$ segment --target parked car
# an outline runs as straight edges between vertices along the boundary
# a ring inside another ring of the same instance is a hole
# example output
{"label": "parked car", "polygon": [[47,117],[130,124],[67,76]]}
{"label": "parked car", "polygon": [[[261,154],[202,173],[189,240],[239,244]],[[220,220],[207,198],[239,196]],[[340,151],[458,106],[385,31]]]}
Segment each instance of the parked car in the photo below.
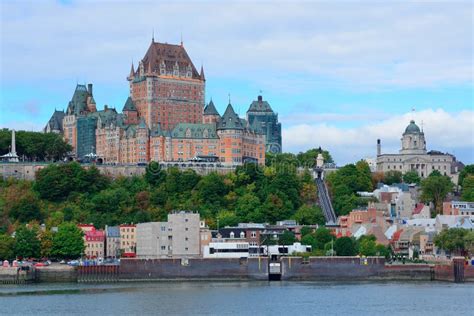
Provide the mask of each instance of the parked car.
{"label": "parked car", "polygon": [[77,260],[72,260],[67,263],[67,264],[71,266],[79,266],[79,261]]}

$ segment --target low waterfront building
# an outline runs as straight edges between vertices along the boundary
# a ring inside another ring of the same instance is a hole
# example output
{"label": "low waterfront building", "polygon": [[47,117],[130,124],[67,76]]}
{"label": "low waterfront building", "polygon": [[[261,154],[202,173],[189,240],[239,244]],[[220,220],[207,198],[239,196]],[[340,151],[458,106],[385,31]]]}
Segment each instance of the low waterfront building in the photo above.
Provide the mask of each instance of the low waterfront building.
{"label": "low waterfront building", "polygon": [[121,241],[120,248],[121,256],[128,257],[135,257],[136,255],[136,241],[137,243],[136,234],[136,225],[132,224],[124,224],[119,226],[120,234],[120,243]]}
{"label": "low waterfront building", "polygon": [[211,242],[202,249],[204,249],[203,254],[203,258],[249,258],[249,243],[244,241],[230,241],[228,242]]}
{"label": "low waterfront building", "polygon": [[179,211],[168,214],[168,222],[153,222],[137,224],[136,229],[137,253],[137,257],[145,259],[164,258],[168,257],[179,258],[199,257],[201,254],[201,230],[202,224],[199,214],[192,212]]}
{"label": "low waterfront building", "polygon": [[108,258],[119,258],[120,256],[120,231],[119,226],[106,226],[105,230],[106,236],[106,244],[105,248],[106,248],[105,256]]}
{"label": "low waterfront building", "polygon": [[85,242],[85,249],[84,254],[86,258],[91,259],[95,259],[104,258],[105,252],[105,232],[102,230],[97,230],[93,229],[85,232],[84,238]]}

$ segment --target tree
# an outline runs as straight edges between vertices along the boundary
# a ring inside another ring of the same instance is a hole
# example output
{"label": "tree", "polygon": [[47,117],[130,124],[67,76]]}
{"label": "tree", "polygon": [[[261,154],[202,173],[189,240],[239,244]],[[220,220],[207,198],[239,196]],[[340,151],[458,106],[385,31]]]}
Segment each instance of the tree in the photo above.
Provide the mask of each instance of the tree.
{"label": "tree", "polygon": [[157,162],[153,161],[151,162],[150,162],[146,168],[145,176],[145,180],[151,185],[153,186],[157,186],[162,183],[165,179],[166,177],[166,173],[162,170],[161,165]]}
{"label": "tree", "polygon": [[15,239],[10,236],[6,234],[0,234],[0,260],[11,260],[15,257],[14,253]]}
{"label": "tree", "polygon": [[47,230],[42,231],[39,236],[41,251],[40,249],[40,254],[42,258],[49,258],[51,254],[52,245],[53,241],[53,235],[50,230],[45,229]]}
{"label": "tree", "polygon": [[36,227],[30,228],[22,224],[16,231],[15,236],[15,241],[14,250],[15,256],[23,258],[39,258],[40,254],[41,246],[40,241],[38,238],[38,231]]}
{"label": "tree", "polygon": [[326,244],[332,240],[334,239],[334,237],[329,230],[323,227],[321,227],[316,230],[314,234],[314,237],[316,241],[315,246],[316,249],[324,249],[325,244]]}
{"label": "tree", "polygon": [[467,175],[473,175],[474,177],[474,164],[469,164],[471,165],[466,165],[462,170],[459,175],[458,184],[461,185],[463,184],[465,177],[469,176]]}
{"label": "tree", "polygon": [[474,202],[474,175],[467,175],[469,176],[465,177],[463,182],[462,183],[462,200],[465,201]]}
{"label": "tree", "polygon": [[67,199],[72,192],[87,193],[95,193],[106,188],[109,185],[110,181],[106,176],[100,174],[97,168],[93,167],[88,169],[82,168],[77,162],[70,162],[72,163],[58,165],[52,164],[38,171],[36,175],[36,181],[33,188],[39,193],[40,197],[52,201],[61,201]]}
{"label": "tree", "polygon": [[371,236],[362,236],[359,240],[359,252],[361,255],[368,256],[375,256],[377,252],[376,243],[375,237]]}
{"label": "tree", "polygon": [[357,247],[356,242],[353,238],[347,237],[341,237],[337,239],[336,239],[334,243],[334,249],[336,253],[336,255],[341,256],[355,256],[357,253]]}
{"label": "tree", "polygon": [[403,176],[403,182],[408,183],[406,184],[411,184],[415,183],[415,184],[419,185],[421,181],[421,179],[420,177],[416,171],[407,171]]}
{"label": "tree", "polygon": [[316,224],[323,225],[325,224],[325,218],[320,207],[318,206],[314,206],[302,205],[297,211],[294,216],[294,218],[299,224],[304,225],[312,225]]}
{"label": "tree", "polygon": [[279,244],[282,245],[294,245],[292,244],[296,242],[296,239],[294,233],[290,231],[284,231],[279,237]]}
{"label": "tree", "polygon": [[400,171],[392,170],[384,173],[384,183],[388,185],[391,185],[397,183],[401,183],[402,181],[402,174]]}
{"label": "tree", "polygon": [[461,228],[450,228],[442,231],[434,238],[434,242],[437,247],[456,254],[462,254],[466,250],[467,246],[471,245],[466,245],[466,241],[470,241],[471,237],[468,230]]}
{"label": "tree", "polygon": [[442,204],[448,193],[452,191],[454,185],[451,180],[448,176],[444,176],[438,173],[433,172],[426,178],[421,181],[422,194],[421,198],[425,201],[433,202],[437,213],[441,213],[442,209]]}
{"label": "tree", "polygon": [[228,211],[219,211],[217,215],[217,219],[219,222],[219,226],[222,227],[231,226],[229,227],[236,226],[239,222],[239,218],[234,212]]}
{"label": "tree", "polygon": [[62,259],[75,259],[79,257],[83,254],[85,247],[83,239],[83,232],[73,223],[65,222],[58,227],[58,231],[53,237],[53,242],[51,250],[51,256],[55,258]]}
{"label": "tree", "polygon": [[307,235],[312,233],[313,231],[313,229],[312,228],[307,226],[303,226],[300,231],[301,237],[303,237]]}

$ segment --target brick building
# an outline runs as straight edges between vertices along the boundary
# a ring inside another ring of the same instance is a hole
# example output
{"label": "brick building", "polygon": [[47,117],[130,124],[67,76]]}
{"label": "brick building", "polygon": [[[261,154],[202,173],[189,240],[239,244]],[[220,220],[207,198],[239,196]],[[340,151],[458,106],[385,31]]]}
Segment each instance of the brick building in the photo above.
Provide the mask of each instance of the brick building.
{"label": "brick building", "polygon": [[[267,135],[271,135],[272,148],[281,148],[281,127],[267,102],[260,98],[252,103],[247,114],[249,120],[240,118],[229,103],[223,115],[219,114],[212,100],[205,106],[205,80],[203,67],[198,73],[183,45],[177,45],[158,43],[153,40],[136,71],[133,63],[128,77],[130,93],[120,114],[113,108],[106,107],[98,112],[92,94],[92,85],[78,85],[70,102],[66,113],[54,112],[45,129],[46,132],[62,132],[65,139],[74,149],[73,157],[80,159],[96,155],[99,162],[115,164],[139,164],[154,161],[178,162],[191,160],[199,156],[209,156],[225,165],[236,165],[248,162],[264,164],[266,147],[270,148],[267,142]],[[63,116],[62,126],[56,122]]]}

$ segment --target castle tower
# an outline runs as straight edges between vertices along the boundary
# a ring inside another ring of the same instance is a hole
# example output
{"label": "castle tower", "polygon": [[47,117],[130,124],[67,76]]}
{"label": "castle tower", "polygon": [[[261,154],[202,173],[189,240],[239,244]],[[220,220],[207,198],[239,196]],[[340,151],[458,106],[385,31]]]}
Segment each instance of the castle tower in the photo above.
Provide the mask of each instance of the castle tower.
{"label": "castle tower", "polygon": [[222,117],[217,124],[217,133],[220,139],[221,144],[219,158],[222,163],[227,165],[238,164],[242,163],[243,154],[241,148],[244,131],[244,127],[240,119],[234,110],[231,104],[229,103]]}
{"label": "castle tower", "polygon": [[259,95],[256,101],[252,102],[247,112],[247,120],[251,129],[263,134],[266,136],[266,152],[279,153],[282,151],[281,126],[281,123],[278,122],[278,114],[274,112],[268,102],[263,100],[263,96]]}
{"label": "castle tower", "polygon": [[130,85],[130,96],[137,110],[138,116],[145,119],[146,124],[150,127],[160,123],[162,130],[171,130],[179,123],[202,123],[205,94],[205,81],[203,69],[199,74],[183,46],[156,42],[152,41],[144,57],[139,63],[138,72],[132,66],[130,74],[127,78]]}
{"label": "castle tower", "polygon": [[220,119],[220,115],[215,107],[213,102],[212,99],[211,99],[209,103],[205,107],[203,113],[203,123],[206,124],[217,124],[218,120]]}

